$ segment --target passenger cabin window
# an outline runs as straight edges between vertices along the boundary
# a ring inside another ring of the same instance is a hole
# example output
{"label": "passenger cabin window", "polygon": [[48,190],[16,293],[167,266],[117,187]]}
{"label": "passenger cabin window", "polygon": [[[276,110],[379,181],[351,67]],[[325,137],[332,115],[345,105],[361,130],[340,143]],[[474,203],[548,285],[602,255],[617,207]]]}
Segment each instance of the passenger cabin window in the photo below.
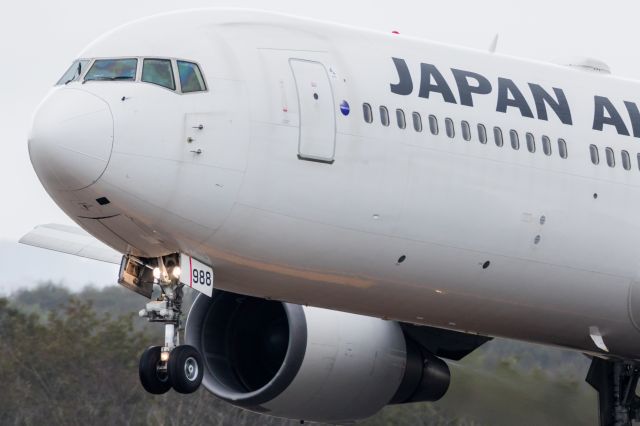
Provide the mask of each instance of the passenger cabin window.
{"label": "passenger cabin window", "polygon": [[485,126],[483,124],[479,124],[477,125],[478,135],[480,143],[485,144],[487,143],[487,135]]}
{"label": "passenger cabin window", "polygon": [[464,140],[466,141],[470,141],[471,139],[471,132],[469,123],[466,121],[462,121],[461,124],[462,135]]}
{"label": "passenger cabin window", "polygon": [[607,147],[605,151],[606,157],[607,165],[612,168],[615,167],[615,157],[613,149],[609,147]]}
{"label": "passenger cabin window", "polygon": [[85,70],[87,66],[90,62],[89,60],[75,60],[69,68],[63,75],[55,85],[65,85],[71,82],[79,80],[80,77]]}
{"label": "passenger cabin window", "polygon": [[520,146],[519,143],[519,138],[518,134],[516,130],[511,130],[510,133],[510,138],[511,146],[514,150],[518,150]]}
{"label": "passenger cabin window", "polygon": [[170,60],[164,59],[144,59],[143,64],[142,76],[141,81],[154,84],[173,90],[176,88],[175,83],[172,64]]}
{"label": "passenger cabin window", "polygon": [[371,104],[365,103],[363,105],[363,113],[364,119],[366,123],[372,123],[373,121],[373,116]]}
{"label": "passenger cabin window", "polygon": [[546,156],[550,156],[552,155],[552,151],[551,142],[548,136],[544,135],[546,136],[542,136],[542,145],[543,151]]}
{"label": "passenger cabin window", "polygon": [[535,139],[532,133],[526,133],[526,138],[527,148],[530,153],[535,153],[536,150]]}
{"label": "passenger cabin window", "polygon": [[623,167],[626,170],[631,170],[631,160],[628,151],[624,150],[622,150],[621,153],[621,155]]}
{"label": "passenger cabin window", "polygon": [[401,129],[405,129],[406,127],[406,120],[404,112],[402,109],[397,109],[396,111],[396,115],[398,126]]}
{"label": "passenger cabin window", "polygon": [[206,86],[201,71],[197,64],[183,61],[177,61],[178,70],[180,79],[182,93],[188,93],[206,91]]}
{"label": "passenger cabin window", "polygon": [[414,129],[417,132],[422,132],[423,128],[421,115],[417,112],[413,112],[412,116]]}
{"label": "passenger cabin window", "polygon": [[558,150],[561,158],[566,159],[568,156],[568,152],[566,142],[564,139],[558,139]]}
{"label": "passenger cabin window", "polygon": [[501,147],[502,147],[504,143],[503,138],[502,130],[498,127],[494,127],[493,131],[494,135],[494,139],[496,146]]}
{"label": "passenger cabin window", "polygon": [[439,131],[438,123],[437,119],[438,118],[433,115],[430,115],[429,118],[429,124],[430,130],[433,135],[438,135]]}
{"label": "passenger cabin window", "polygon": [[598,165],[599,163],[599,155],[597,146],[593,145],[590,145],[590,154],[591,160],[594,165]]}
{"label": "passenger cabin window", "polygon": [[390,123],[389,114],[388,109],[384,106],[380,106],[379,110],[380,114],[381,122],[383,126],[388,127]]}
{"label": "passenger cabin window", "polygon": [[135,81],[136,78],[138,59],[102,59],[100,60],[96,60],[86,75],[84,81]]}
{"label": "passenger cabin window", "polygon": [[445,125],[446,133],[449,138],[454,138],[455,136],[455,132],[453,120],[449,118],[446,118],[445,121]]}

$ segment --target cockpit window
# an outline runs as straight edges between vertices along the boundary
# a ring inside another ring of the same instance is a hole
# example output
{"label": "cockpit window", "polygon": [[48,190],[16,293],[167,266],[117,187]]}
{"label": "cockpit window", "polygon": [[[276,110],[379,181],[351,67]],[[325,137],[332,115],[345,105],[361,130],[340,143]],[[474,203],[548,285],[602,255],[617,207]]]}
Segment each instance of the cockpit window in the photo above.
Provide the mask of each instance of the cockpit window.
{"label": "cockpit window", "polygon": [[178,69],[180,77],[181,87],[183,93],[197,92],[206,90],[206,86],[200,70],[197,64],[183,61],[177,61]]}
{"label": "cockpit window", "polygon": [[138,59],[102,59],[100,60],[96,60],[84,79],[86,81],[135,81],[136,77]]}
{"label": "cockpit window", "polygon": [[[84,59],[75,61],[57,84],[60,85],[83,79],[84,82],[91,81],[117,81],[144,82],[160,86],[178,93],[206,92],[208,89],[202,72],[198,64],[192,62],[167,58],[154,58],[134,57],[132,58],[105,58],[92,60]],[[142,64],[140,74],[138,74],[138,64]]]}
{"label": "cockpit window", "polygon": [[142,81],[154,84],[173,90],[176,90],[171,60],[163,59],[144,59],[143,64]]}
{"label": "cockpit window", "polygon": [[90,61],[88,60],[75,60],[72,64],[56,84],[57,85],[64,85],[74,81],[77,81],[84,71],[86,67]]}

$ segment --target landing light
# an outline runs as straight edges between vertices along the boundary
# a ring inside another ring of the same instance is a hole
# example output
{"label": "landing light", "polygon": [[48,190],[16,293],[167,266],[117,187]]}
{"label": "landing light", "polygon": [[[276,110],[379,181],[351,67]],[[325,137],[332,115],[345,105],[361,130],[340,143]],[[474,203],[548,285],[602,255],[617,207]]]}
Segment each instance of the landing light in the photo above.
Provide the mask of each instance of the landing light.
{"label": "landing light", "polygon": [[161,352],[160,359],[164,362],[168,361],[170,353],[171,352]]}
{"label": "landing light", "polygon": [[179,266],[175,266],[172,271],[172,276],[173,274],[174,278],[179,279],[181,274],[181,269]]}
{"label": "landing light", "polygon": [[161,276],[161,272],[159,267],[157,267],[153,269],[153,275],[155,279],[159,280]]}

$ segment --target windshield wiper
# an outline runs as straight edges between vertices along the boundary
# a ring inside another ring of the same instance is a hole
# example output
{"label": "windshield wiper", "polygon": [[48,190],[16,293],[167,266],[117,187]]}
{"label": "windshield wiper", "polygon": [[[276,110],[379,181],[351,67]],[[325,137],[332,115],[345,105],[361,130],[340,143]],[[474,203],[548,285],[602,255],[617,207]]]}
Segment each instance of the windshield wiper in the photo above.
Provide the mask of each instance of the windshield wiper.
{"label": "windshield wiper", "polygon": [[83,63],[79,62],[77,67],[76,74],[64,83],[64,85],[68,85],[71,82],[75,80],[81,76],[82,72],[82,64]]}
{"label": "windshield wiper", "polygon": [[103,81],[108,81],[127,80],[134,80],[134,77],[128,76],[115,76],[111,77],[105,76],[96,76],[94,77],[86,78],[85,81],[90,81],[94,80]]}

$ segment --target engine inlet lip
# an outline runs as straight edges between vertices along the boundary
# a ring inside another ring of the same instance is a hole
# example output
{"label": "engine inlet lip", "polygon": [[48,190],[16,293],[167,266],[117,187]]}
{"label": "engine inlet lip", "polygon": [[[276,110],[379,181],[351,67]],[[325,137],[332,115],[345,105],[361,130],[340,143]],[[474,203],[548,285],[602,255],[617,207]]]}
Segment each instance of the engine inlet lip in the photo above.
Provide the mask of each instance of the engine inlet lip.
{"label": "engine inlet lip", "polygon": [[[217,397],[240,407],[259,410],[262,405],[274,399],[286,390],[293,381],[298,373],[305,357],[307,346],[307,325],[303,306],[286,303],[282,303],[289,326],[289,338],[286,355],[280,368],[271,380],[261,388],[251,392],[239,392],[222,383],[213,373],[209,367],[205,354],[203,354],[204,364],[204,370],[203,385]],[[204,295],[198,295],[190,310],[186,325],[185,342],[199,349],[203,348],[204,324],[210,312],[221,299],[239,297],[234,294],[221,291],[215,291],[210,300]]]}

